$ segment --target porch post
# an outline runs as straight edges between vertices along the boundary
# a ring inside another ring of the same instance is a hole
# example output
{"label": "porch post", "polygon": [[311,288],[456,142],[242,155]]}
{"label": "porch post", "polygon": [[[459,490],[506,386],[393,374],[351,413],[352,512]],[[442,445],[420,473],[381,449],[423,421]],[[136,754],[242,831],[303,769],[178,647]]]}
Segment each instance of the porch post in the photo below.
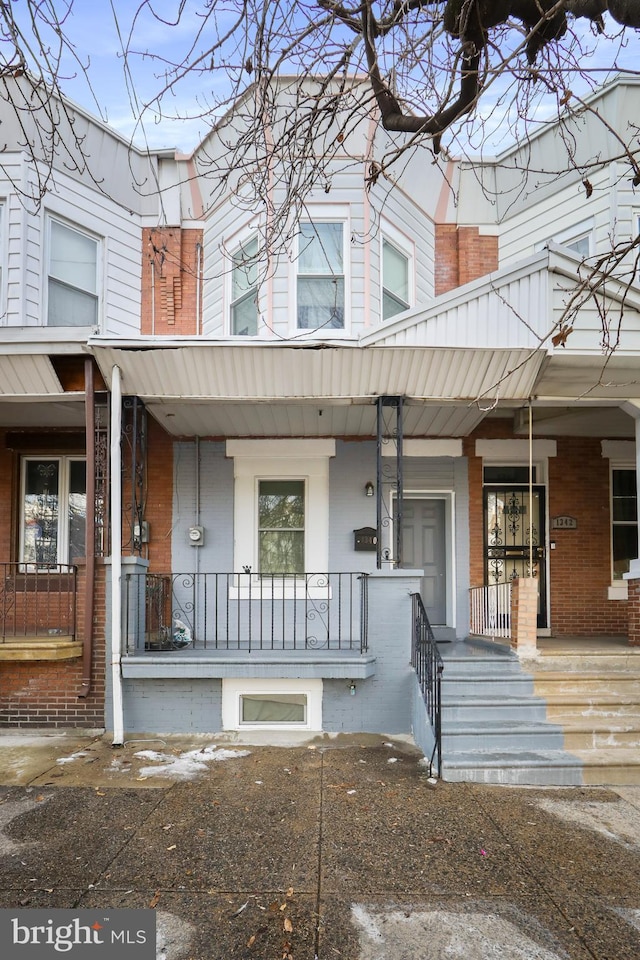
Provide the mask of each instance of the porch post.
{"label": "porch post", "polygon": [[[640,557],[631,560],[629,572],[623,575],[628,584],[628,641],[630,645],[640,646]],[[635,426],[636,481],[638,490],[640,483],[640,399],[626,401],[621,407],[625,412],[634,418]],[[638,528],[640,531],[640,504],[637,500],[638,518]]]}

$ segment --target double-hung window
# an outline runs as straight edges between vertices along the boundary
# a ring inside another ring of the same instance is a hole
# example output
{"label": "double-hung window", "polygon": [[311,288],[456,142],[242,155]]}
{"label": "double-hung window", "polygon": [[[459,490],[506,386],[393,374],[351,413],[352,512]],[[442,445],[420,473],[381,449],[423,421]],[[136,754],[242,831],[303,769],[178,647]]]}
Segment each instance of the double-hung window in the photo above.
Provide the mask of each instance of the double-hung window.
{"label": "double-hung window", "polygon": [[258,331],[258,241],[255,237],[238,247],[232,257],[231,278],[231,306],[230,329],[232,335],[243,336],[256,336]]}
{"label": "double-hung window", "polygon": [[382,242],[382,318],[386,320],[409,308],[409,257],[384,236]]}
{"label": "double-hung window", "polygon": [[285,479],[260,479],[258,490],[258,506],[259,570],[261,574],[286,574],[295,575],[305,573],[305,480]]}
{"label": "double-hung window", "polygon": [[54,218],[49,218],[48,255],[48,324],[52,326],[96,326],[98,322],[98,241],[89,235]]}
{"label": "double-hung window", "polygon": [[612,468],[611,475],[612,503],[612,553],[613,581],[621,580],[624,574],[629,571],[630,561],[638,557],[638,530],[636,469],[628,468]]}
{"label": "double-hung window", "polygon": [[20,537],[20,562],[39,568],[71,563],[73,558],[84,555],[85,549],[86,505],[86,462],[83,458],[59,456],[39,457],[28,456],[22,462]]}
{"label": "double-hung window", "polygon": [[344,223],[337,221],[314,221],[301,222],[299,230],[299,241],[297,267],[297,328],[302,329],[345,329],[345,276]]}

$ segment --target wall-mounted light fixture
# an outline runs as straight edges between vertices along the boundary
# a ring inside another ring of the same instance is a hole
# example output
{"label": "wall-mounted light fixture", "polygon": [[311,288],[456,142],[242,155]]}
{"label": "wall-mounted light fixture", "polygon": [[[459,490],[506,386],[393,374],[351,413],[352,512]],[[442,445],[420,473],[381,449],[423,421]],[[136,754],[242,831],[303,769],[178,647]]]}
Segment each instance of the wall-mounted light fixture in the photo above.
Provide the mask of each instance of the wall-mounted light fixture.
{"label": "wall-mounted light fixture", "polygon": [[374,486],[373,482],[370,481],[366,483],[365,488],[365,495],[368,497],[372,497],[374,494]]}

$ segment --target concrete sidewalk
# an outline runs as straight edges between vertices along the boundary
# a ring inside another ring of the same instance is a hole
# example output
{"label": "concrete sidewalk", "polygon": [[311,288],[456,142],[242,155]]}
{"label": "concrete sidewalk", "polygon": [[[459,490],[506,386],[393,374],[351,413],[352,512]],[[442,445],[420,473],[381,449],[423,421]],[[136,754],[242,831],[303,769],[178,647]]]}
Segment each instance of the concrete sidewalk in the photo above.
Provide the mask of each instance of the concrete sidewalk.
{"label": "concrete sidewalk", "polygon": [[0,907],[148,907],[157,911],[159,958],[206,960],[237,958],[312,960],[490,960],[637,960],[640,956],[640,789],[514,788],[431,782],[415,748],[404,742],[377,737],[339,737],[284,747],[254,746],[209,738],[128,743],[115,752],[107,740],[69,735],[35,737],[5,732],[0,740]]}

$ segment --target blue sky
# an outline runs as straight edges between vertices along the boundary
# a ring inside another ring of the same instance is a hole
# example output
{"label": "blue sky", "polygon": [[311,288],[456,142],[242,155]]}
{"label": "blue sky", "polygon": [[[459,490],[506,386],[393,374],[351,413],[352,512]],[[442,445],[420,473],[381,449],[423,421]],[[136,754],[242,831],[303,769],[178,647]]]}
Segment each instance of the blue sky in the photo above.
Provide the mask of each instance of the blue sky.
{"label": "blue sky", "polygon": [[[228,93],[229,83],[225,70],[215,69],[203,75],[187,75],[173,94],[165,99],[165,109],[173,115],[191,118],[178,121],[167,116],[161,119],[147,112],[141,125],[138,119],[142,105],[151,101],[163,85],[160,65],[144,55],[147,50],[172,62],[180,58],[178,54],[187,50],[202,23],[198,11],[207,6],[206,0],[153,0],[152,7],[158,16],[154,17],[140,0],[74,0],[64,28],[73,42],[78,60],[87,64],[92,90],[70,57],[67,62],[61,86],[70,98],[103,119],[125,136],[134,135],[137,143],[155,148],[176,146],[184,150],[190,150],[207,132],[207,121],[197,114]],[[640,67],[640,34],[630,33],[622,51],[618,51],[618,43],[599,40],[589,66],[595,70],[594,76],[604,81],[615,58],[620,67],[636,70]],[[224,30],[237,6],[236,0],[214,0],[218,30]],[[580,30],[587,43],[593,43],[588,24],[580,20]],[[123,43],[136,53],[128,59],[129,77],[126,76]],[[500,88],[488,92],[486,99],[488,109],[496,99]],[[494,128],[500,125],[500,107],[489,126]],[[57,9],[63,9],[66,0],[53,0]],[[540,120],[546,117],[545,106],[538,107]],[[573,84],[575,92],[585,93],[579,87]],[[177,12],[181,6],[183,11],[178,19]]]}

